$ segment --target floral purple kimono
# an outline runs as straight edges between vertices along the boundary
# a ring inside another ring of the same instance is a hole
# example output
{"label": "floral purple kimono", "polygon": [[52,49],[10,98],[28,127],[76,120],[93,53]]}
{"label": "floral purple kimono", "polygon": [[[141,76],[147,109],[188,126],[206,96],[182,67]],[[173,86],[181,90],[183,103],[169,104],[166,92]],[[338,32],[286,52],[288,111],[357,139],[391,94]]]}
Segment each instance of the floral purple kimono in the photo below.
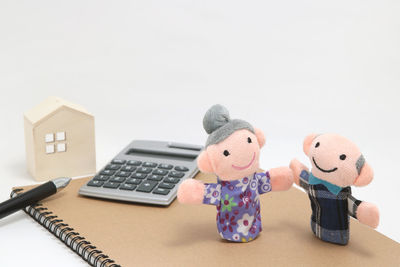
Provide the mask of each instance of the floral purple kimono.
{"label": "floral purple kimono", "polygon": [[217,223],[218,231],[222,238],[232,241],[239,242],[247,242],[255,239],[262,229],[260,210],[260,202],[259,195],[271,191],[269,171],[265,173],[255,173],[251,176],[237,180],[229,181],[221,181],[218,177],[218,183],[214,184],[206,184],[203,203],[217,206]]}

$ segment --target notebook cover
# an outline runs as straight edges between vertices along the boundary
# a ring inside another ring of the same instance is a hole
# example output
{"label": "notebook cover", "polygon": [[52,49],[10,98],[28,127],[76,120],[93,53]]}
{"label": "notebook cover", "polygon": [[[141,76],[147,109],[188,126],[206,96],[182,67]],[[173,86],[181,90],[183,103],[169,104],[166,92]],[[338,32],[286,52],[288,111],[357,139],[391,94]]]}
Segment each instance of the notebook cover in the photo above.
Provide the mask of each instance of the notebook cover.
{"label": "notebook cover", "polygon": [[[97,250],[92,256],[98,255],[97,266],[103,259],[98,252],[100,251],[121,266],[242,266],[246,265],[261,266],[400,266],[400,244],[352,219],[350,227],[350,240],[347,246],[336,245],[324,242],[313,236],[310,227],[310,206],[308,196],[295,187],[285,192],[263,194],[261,197],[261,211],[263,230],[257,239],[248,243],[234,243],[222,240],[217,232],[215,206],[205,205],[183,205],[175,201],[168,207],[145,205],[83,197],[78,195],[79,188],[91,178],[73,179],[67,188],[42,202],[41,212],[53,212],[43,215],[41,221],[50,216],[56,216],[73,229],[63,233],[74,232],[92,244],[85,252],[86,256],[91,251]],[[215,182],[215,176],[200,174],[195,178],[207,182]],[[102,266],[111,266],[111,262],[106,262]],[[58,219],[54,217],[48,221]]]}

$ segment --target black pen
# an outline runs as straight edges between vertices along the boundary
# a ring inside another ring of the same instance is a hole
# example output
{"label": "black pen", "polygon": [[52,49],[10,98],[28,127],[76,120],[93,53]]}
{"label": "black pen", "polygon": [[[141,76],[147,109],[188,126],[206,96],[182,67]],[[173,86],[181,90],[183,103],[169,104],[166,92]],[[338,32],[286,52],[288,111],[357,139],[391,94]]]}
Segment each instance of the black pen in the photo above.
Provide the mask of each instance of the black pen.
{"label": "black pen", "polygon": [[67,186],[72,178],[67,178],[61,177],[63,178],[57,178],[43,184],[28,191],[23,193],[0,204],[0,219],[9,215],[19,210],[36,203],[39,201],[44,199],[56,193]]}

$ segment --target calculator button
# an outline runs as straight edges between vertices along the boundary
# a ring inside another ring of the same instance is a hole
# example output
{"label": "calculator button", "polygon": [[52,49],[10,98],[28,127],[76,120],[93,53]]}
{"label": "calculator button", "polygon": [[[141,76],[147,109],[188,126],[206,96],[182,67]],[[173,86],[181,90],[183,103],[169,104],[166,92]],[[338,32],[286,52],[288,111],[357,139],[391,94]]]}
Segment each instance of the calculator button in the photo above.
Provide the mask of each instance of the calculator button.
{"label": "calculator button", "polygon": [[158,167],[158,168],[163,169],[169,170],[173,168],[173,165],[167,164],[160,164]]}
{"label": "calculator button", "polygon": [[184,173],[175,171],[171,171],[169,174],[170,177],[178,178],[182,178],[184,175]]}
{"label": "calculator button", "polygon": [[114,164],[125,164],[126,160],[118,159],[113,159],[112,162]]}
{"label": "calculator button", "polygon": [[110,182],[114,182],[121,183],[125,181],[126,179],[127,178],[116,176],[114,178],[113,176],[110,180]]}
{"label": "calculator button", "polygon": [[156,167],[157,165],[157,163],[151,162],[145,162],[141,165],[144,167]]}
{"label": "calculator button", "polygon": [[167,195],[170,191],[170,190],[162,188],[158,188],[153,191],[154,194]]}
{"label": "calculator button", "polygon": [[187,167],[181,166],[176,166],[174,169],[177,171],[185,172],[189,170]]}
{"label": "calculator button", "polygon": [[106,188],[110,188],[115,189],[119,187],[120,183],[112,182],[108,182],[104,184],[103,187]]}
{"label": "calculator button", "polygon": [[179,178],[167,177],[164,179],[164,182],[176,184],[177,183],[181,180],[177,179]]}
{"label": "calculator button", "polygon": [[121,169],[121,171],[125,171],[132,172],[136,170],[136,167],[129,165],[127,166],[123,166]]}
{"label": "calculator button", "polygon": [[119,189],[124,190],[129,190],[131,191],[135,189],[136,187],[136,185],[132,184],[122,184],[119,188]]}
{"label": "calculator button", "polygon": [[86,185],[88,186],[97,187],[101,187],[104,183],[104,182],[96,180],[92,180]]}
{"label": "calculator button", "polygon": [[164,176],[158,175],[153,175],[155,174],[151,175],[146,179],[156,181],[161,181],[163,177]]}
{"label": "calculator button", "polygon": [[131,173],[130,172],[120,171],[116,173],[116,176],[124,177],[128,177]]}
{"label": "calculator button", "polygon": [[157,182],[155,181],[148,181],[148,180],[144,182],[137,188],[136,192],[137,191],[141,192],[145,192],[147,193],[152,191],[153,189],[157,184]]}
{"label": "calculator button", "polygon": [[105,175],[111,176],[112,175],[116,172],[115,171],[109,170],[103,170],[103,172],[102,170],[100,174]]}
{"label": "calculator button", "polygon": [[147,174],[151,172],[152,170],[151,168],[145,167],[139,167],[137,170],[138,173],[143,173]]}
{"label": "calculator button", "polygon": [[175,185],[176,184],[172,184],[163,182],[159,185],[159,188],[172,189]]}
{"label": "calculator button", "polygon": [[156,169],[151,173],[157,175],[161,175],[163,176],[167,174],[169,172],[166,170],[160,169]]}
{"label": "calculator button", "polygon": [[107,181],[110,177],[111,176],[103,175],[97,175],[92,179],[100,181]]}
{"label": "calculator button", "polygon": [[110,170],[116,170],[120,169],[121,165],[115,164],[111,164],[107,165],[105,169]]}
{"label": "calculator button", "polygon": [[129,165],[138,166],[142,164],[142,162],[140,161],[134,160],[130,160],[126,163]]}
{"label": "calculator button", "polygon": [[143,179],[147,177],[147,175],[142,173],[133,173],[131,176],[131,178],[134,178]]}
{"label": "calculator button", "polygon": [[126,183],[133,184],[137,185],[141,183],[142,181],[141,179],[133,178],[128,178],[126,181]]}

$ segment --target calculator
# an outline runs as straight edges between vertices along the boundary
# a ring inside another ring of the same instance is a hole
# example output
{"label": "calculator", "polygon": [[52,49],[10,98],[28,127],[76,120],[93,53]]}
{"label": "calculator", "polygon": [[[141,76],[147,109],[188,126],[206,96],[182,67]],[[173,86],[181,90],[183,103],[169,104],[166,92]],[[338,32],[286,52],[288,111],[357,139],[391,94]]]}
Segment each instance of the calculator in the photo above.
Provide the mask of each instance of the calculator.
{"label": "calculator", "polygon": [[161,205],[169,205],[176,197],[179,184],[184,180],[195,176],[198,172],[196,159],[203,148],[203,146],[170,142],[139,140],[134,140],[120,152],[101,170],[87,183],[80,188],[79,194],[85,196],[141,203]]}

